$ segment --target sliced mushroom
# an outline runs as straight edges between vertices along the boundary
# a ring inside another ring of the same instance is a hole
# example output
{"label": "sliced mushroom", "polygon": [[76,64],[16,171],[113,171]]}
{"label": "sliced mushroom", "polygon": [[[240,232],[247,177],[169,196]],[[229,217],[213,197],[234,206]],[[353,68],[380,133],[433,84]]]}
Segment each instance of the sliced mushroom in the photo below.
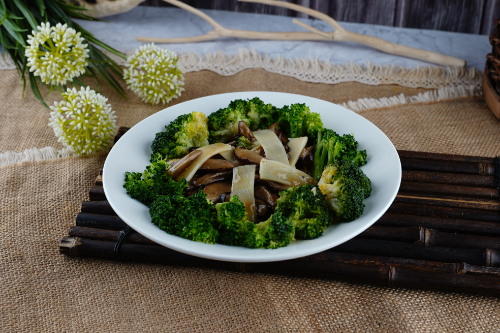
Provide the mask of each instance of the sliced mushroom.
{"label": "sliced mushroom", "polygon": [[268,206],[265,201],[257,198],[255,199],[255,203],[257,207],[257,216],[259,221],[261,221],[265,220],[268,214]]}
{"label": "sliced mushroom", "polygon": [[275,194],[279,194],[279,192],[283,191],[289,188],[290,186],[271,181],[265,180],[260,179],[260,176],[258,180],[256,177],[256,182],[260,185],[264,186],[266,189],[274,193]]}
{"label": "sliced mushroom", "polygon": [[276,127],[280,124],[277,122],[273,123],[269,128],[271,130],[276,131]]}
{"label": "sliced mushroom", "polygon": [[230,193],[223,193],[220,197],[217,202],[219,203],[228,202],[230,201]]}
{"label": "sliced mushroom", "polygon": [[167,173],[168,174],[174,179],[182,172],[202,153],[200,150],[194,150],[182,158],[182,159],[175,163],[175,165],[168,170]]}
{"label": "sliced mushroom", "polygon": [[201,186],[208,185],[213,183],[222,181],[232,179],[232,175],[231,171],[224,171],[226,172],[213,173],[209,173],[197,179],[193,182],[192,181],[192,185],[197,186]]}
{"label": "sliced mushroom", "polygon": [[308,166],[312,164],[313,160],[313,156],[312,152],[313,146],[309,146],[311,147],[304,148],[300,156],[299,157],[299,161],[302,166]]}
{"label": "sliced mushroom", "polygon": [[216,172],[227,171],[234,168],[236,165],[233,163],[224,159],[220,159],[210,158],[200,166],[199,170],[208,171],[212,171]]}
{"label": "sliced mushroom", "polygon": [[275,209],[276,205],[276,202],[279,197],[275,195],[268,191],[265,187],[261,186],[255,186],[254,191],[254,196],[258,198],[264,200],[268,205],[274,209]]}
{"label": "sliced mushroom", "polygon": [[256,152],[249,150],[244,149],[242,146],[238,146],[234,151],[234,156],[235,154],[236,159],[245,164],[253,164],[260,165],[260,161],[262,160],[263,156],[262,156]]}
{"label": "sliced mushroom", "polygon": [[220,197],[224,194],[230,193],[232,185],[231,182],[216,182],[218,183],[213,183],[206,186],[203,190],[203,192],[207,194],[207,199],[211,200],[213,203],[217,203]]}
{"label": "sliced mushroom", "polygon": [[256,139],[253,134],[253,133],[244,121],[239,121],[238,125],[238,129],[239,133],[252,142],[254,142]]}

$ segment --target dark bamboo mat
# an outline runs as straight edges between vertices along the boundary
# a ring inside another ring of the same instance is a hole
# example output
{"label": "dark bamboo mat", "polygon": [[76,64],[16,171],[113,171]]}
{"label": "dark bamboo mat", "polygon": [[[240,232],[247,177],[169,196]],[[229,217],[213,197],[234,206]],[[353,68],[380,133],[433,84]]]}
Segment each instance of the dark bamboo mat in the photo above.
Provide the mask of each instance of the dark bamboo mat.
{"label": "dark bamboo mat", "polygon": [[[293,275],[396,287],[440,290],[492,295],[500,295],[500,206],[498,185],[499,159],[490,158],[404,151],[398,151],[403,169],[401,188],[394,202],[386,213],[371,227],[354,239],[321,253],[297,259],[270,263],[238,263],[210,260],[183,254],[156,244],[132,230],[125,235],[126,224],[117,216],[107,201],[102,186],[102,175],[98,176],[94,185],[89,190],[89,200],[82,203],[81,211],[76,218],[76,225],[70,228],[68,237],[63,238],[60,245],[60,252],[69,256],[80,257],[92,257],[117,260],[203,267],[249,272]],[[115,142],[129,129],[120,128]],[[115,250],[118,239],[125,239],[119,250]]]}

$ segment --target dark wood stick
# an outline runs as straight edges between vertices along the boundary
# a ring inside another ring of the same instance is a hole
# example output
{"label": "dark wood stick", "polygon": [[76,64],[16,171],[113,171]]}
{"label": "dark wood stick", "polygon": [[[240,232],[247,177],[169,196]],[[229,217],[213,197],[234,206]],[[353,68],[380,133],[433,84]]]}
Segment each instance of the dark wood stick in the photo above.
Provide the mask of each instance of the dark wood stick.
{"label": "dark wood stick", "polygon": [[450,247],[436,246],[429,246],[421,244],[403,243],[392,241],[358,238],[354,238],[340,245],[327,251],[346,253],[365,254],[381,256],[402,258],[444,262],[451,263],[466,262],[473,265],[497,267],[500,267],[500,253],[494,250],[488,249],[466,249]]}
{"label": "dark wood stick", "polygon": [[100,229],[109,230],[119,230],[117,231],[123,230],[128,226],[122,219],[117,216],[85,213],[79,213],[76,218],[76,226],[83,227]]}
{"label": "dark wood stick", "polygon": [[[135,261],[176,265],[214,268],[246,272],[254,272],[305,276],[317,278],[338,279],[352,282],[376,284],[386,286],[415,288],[465,292],[492,295],[500,295],[500,285],[497,278],[486,275],[468,274],[452,274],[440,272],[408,269],[390,266],[363,265],[325,260],[319,257],[313,259],[309,257],[291,260],[267,263],[235,263],[210,260],[186,255],[160,246],[150,245],[141,245],[125,243],[120,249],[118,259],[125,261]],[[88,257],[113,259],[114,243],[73,237],[62,238],[60,252],[69,256]]]}
{"label": "dark wood stick", "polygon": [[402,170],[402,180],[405,181],[432,183],[453,184],[458,185],[496,188],[497,184],[496,184],[494,176],[487,176],[473,175],[450,173],[432,172],[420,171]]}
{"label": "dark wood stick", "polygon": [[[68,234],[69,236],[100,240],[107,241],[117,241],[120,235],[120,231],[108,230],[75,226],[71,226]],[[132,232],[126,237],[126,242],[131,243],[137,244],[152,245],[158,245],[156,243],[136,232]]]}
{"label": "dark wood stick", "polygon": [[95,186],[95,185],[91,187],[89,191],[89,200],[92,201],[100,201],[107,200],[105,195],[104,190],[102,186]]}
{"label": "dark wood stick", "polygon": [[386,213],[376,222],[375,226],[401,227],[416,226],[421,226],[425,228],[448,232],[455,232],[479,235],[495,236],[500,237],[500,224],[493,222],[488,222],[471,220],[444,218],[446,217],[441,217],[423,216],[404,214]]}
{"label": "dark wood stick", "polygon": [[103,186],[103,182],[102,175],[98,175],[96,178],[94,185],[97,186]]}
{"label": "dark wood stick", "polygon": [[108,201],[104,200],[105,201],[86,201],[82,202],[81,211],[83,213],[89,213],[105,215],[115,215],[116,217],[116,214],[110,205]]}
{"label": "dark wood stick", "polygon": [[[493,249],[500,249],[500,244],[497,238],[481,236],[457,235],[430,230],[420,227],[380,227],[373,226],[358,237],[327,251],[358,254],[373,255],[411,259],[426,260],[452,263],[465,262],[475,265],[488,266],[500,266],[500,254]],[[120,231],[105,230],[78,226],[70,228],[70,236],[111,241],[117,241]],[[139,244],[151,244],[151,240],[133,233],[133,242]],[[485,250],[484,245],[492,247]],[[422,244],[411,244],[415,242]]]}
{"label": "dark wood stick", "polygon": [[467,186],[446,184],[441,184],[418,182],[402,181],[400,187],[399,192],[407,192],[416,195],[423,193],[436,194],[440,194],[460,196],[483,197],[481,198],[498,199],[498,191],[496,188],[478,187]]}
{"label": "dark wood stick", "polygon": [[500,222],[500,214],[496,211],[492,211],[469,209],[461,209],[446,207],[414,204],[398,203],[393,203],[389,208],[387,212],[403,214],[420,215],[459,219],[463,219],[493,222]]}
{"label": "dark wood stick", "polygon": [[[206,259],[188,255],[157,245],[143,245],[123,243],[119,249],[118,260],[175,265],[216,268],[239,271],[239,263],[219,261]],[[60,253],[76,257],[88,257],[110,259],[114,259],[114,252],[115,242],[87,239],[75,237],[66,237],[62,239],[60,246]]]}
{"label": "dark wood stick", "polygon": [[115,135],[114,142],[115,143],[131,128],[127,127],[122,126],[122,127],[119,128],[117,134]]}
{"label": "dark wood stick", "polygon": [[443,207],[458,208],[493,211],[500,211],[500,202],[496,200],[487,200],[483,198],[472,198],[448,196],[443,196],[424,194],[415,194],[408,192],[400,191],[396,197],[394,203],[401,203],[417,205],[439,206]]}
{"label": "dark wood stick", "polygon": [[439,172],[458,173],[476,175],[481,175],[492,176],[495,172],[495,165],[492,163],[477,163],[457,161],[441,160],[429,160],[410,158],[401,158],[402,168],[406,170]]}
{"label": "dark wood stick", "polygon": [[400,158],[417,159],[433,160],[442,161],[459,162],[482,163],[494,163],[494,158],[490,157],[470,156],[463,155],[443,154],[438,153],[418,152],[414,151],[398,150],[398,155],[399,153]]}

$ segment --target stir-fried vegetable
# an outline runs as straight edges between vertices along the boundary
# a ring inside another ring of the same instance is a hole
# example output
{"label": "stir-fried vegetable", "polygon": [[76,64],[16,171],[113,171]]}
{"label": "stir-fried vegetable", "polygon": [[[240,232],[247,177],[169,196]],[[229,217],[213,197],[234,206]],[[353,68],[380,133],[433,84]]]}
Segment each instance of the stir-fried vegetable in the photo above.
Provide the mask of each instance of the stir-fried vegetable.
{"label": "stir-fried vegetable", "polygon": [[129,195],[149,206],[152,222],[168,233],[196,241],[254,248],[277,248],[285,246],[298,239],[313,239],[321,236],[332,223],[351,221],[359,217],[364,209],[363,200],[371,194],[371,182],[359,167],[366,163],[366,152],[358,150],[358,143],[351,134],[341,136],[332,130],[323,128],[320,116],[303,104],[295,104],[278,109],[256,98],[249,100],[236,100],[207,117],[198,111],[181,116],[166,126],[166,130],[157,134],[152,145],[152,163],[143,173],[127,172],[124,185]]}

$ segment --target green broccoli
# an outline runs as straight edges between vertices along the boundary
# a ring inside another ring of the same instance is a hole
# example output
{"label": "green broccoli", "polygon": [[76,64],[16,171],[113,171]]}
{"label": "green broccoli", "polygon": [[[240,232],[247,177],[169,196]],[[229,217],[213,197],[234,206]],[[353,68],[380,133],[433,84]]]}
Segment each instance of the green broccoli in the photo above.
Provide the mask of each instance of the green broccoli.
{"label": "green broccoli", "polygon": [[210,135],[209,139],[210,143],[221,142],[228,142],[234,135],[238,133],[238,125],[239,121],[244,121],[251,130],[268,128],[274,122],[277,109],[270,104],[265,104],[257,97],[250,100],[232,100],[227,108],[222,108],[208,116],[208,127]]}
{"label": "green broccoli", "polygon": [[265,238],[261,235],[257,226],[246,218],[246,210],[244,205],[237,196],[232,196],[229,202],[217,203],[216,205],[219,236],[217,242],[226,245],[243,246],[251,248],[259,248],[264,246]]}
{"label": "green broccoli", "polygon": [[281,211],[276,211],[267,221],[261,222],[256,225],[261,234],[265,238],[264,245],[267,248],[273,249],[286,246],[294,241],[295,241],[295,229],[289,219],[285,217]]}
{"label": "green broccoli", "polygon": [[278,108],[277,108],[271,104],[266,104],[257,97],[255,97],[247,102],[247,115],[251,122],[247,124],[251,130],[264,129],[268,129],[274,122],[275,124],[278,114]]}
{"label": "green broccoli", "polygon": [[165,195],[182,194],[188,183],[183,179],[178,182],[175,181],[166,173],[168,165],[164,160],[159,160],[146,167],[144,173],[136,172],[126,172],[125,175],[124,187],[130,197],[138,200],[148,206],[160,195]]}
{"label": "green broccoli", "polygon": [[326,167],[318,184],[321,191],[325,197],[327,203],[331,210],[335,212],[337,221],[345,222],[349,222],[354,220],[361,216],[365,207],[363,200],[370,196],[372,189],[370,180],[356,164],[351,161],[339,161]]}
{"label": "green broccoli", "polygon": [[317,238],[322,235],[326,228],[332,223],[334,216],[333,212],[329,209],[326,200],[317,185],[303,185],[296,187],[291,187],[284,191],[280,192],[280,197],[277,201],[277,211],[282,212],[285,217],[291,222],[295,229],[295,235],[297,239],[312,239]]}
{"label": "green broccoli", "polygon": [[359,166],[366,164],[366,150],[358,151],[358,143],[350,133],[342,136],[339,135],[333,130],[325,128],[319,131],[314,153],[313,165],[311,172],[314,179],[319,180],[326,165],[328,165],[341,160],[351,160]]}
{"label": "green broccoli", "polygon": [[188,153],[190,147],[201,147],[209,144],[208,139],[208,129],[207,125],[208,119],[202,112],[192,112],[192,113],[179,116],[173,121],[169,125],[165,126],[165,131],[157,133],[151,145],[152,150],[151,161],[152,162],[158,159],[169,159],[182,157]]}
{"label": "green broccoli", "polygon": [[311,112],[307,105],[297,103],[289,106],[285,106],[278,111],[279,116],[277,120],[280,127],[288,137],[293,138],[308,136],[310,145],[316,142],[318,134],[323,129],[323,124],[319,114]]}
{"label": "green broccoli", "polygon": [[216,242],[218,236],[218,232],[214,226],[216,211],[215,207],[210,200],[207,200],[205,192],[200,191],[193,195],[188,197],[180,195],[159,196],[151,205],[149,211],[151,217],[151,221],[161,229],[170,234],[182,237],[190,240],[212,244]]}

